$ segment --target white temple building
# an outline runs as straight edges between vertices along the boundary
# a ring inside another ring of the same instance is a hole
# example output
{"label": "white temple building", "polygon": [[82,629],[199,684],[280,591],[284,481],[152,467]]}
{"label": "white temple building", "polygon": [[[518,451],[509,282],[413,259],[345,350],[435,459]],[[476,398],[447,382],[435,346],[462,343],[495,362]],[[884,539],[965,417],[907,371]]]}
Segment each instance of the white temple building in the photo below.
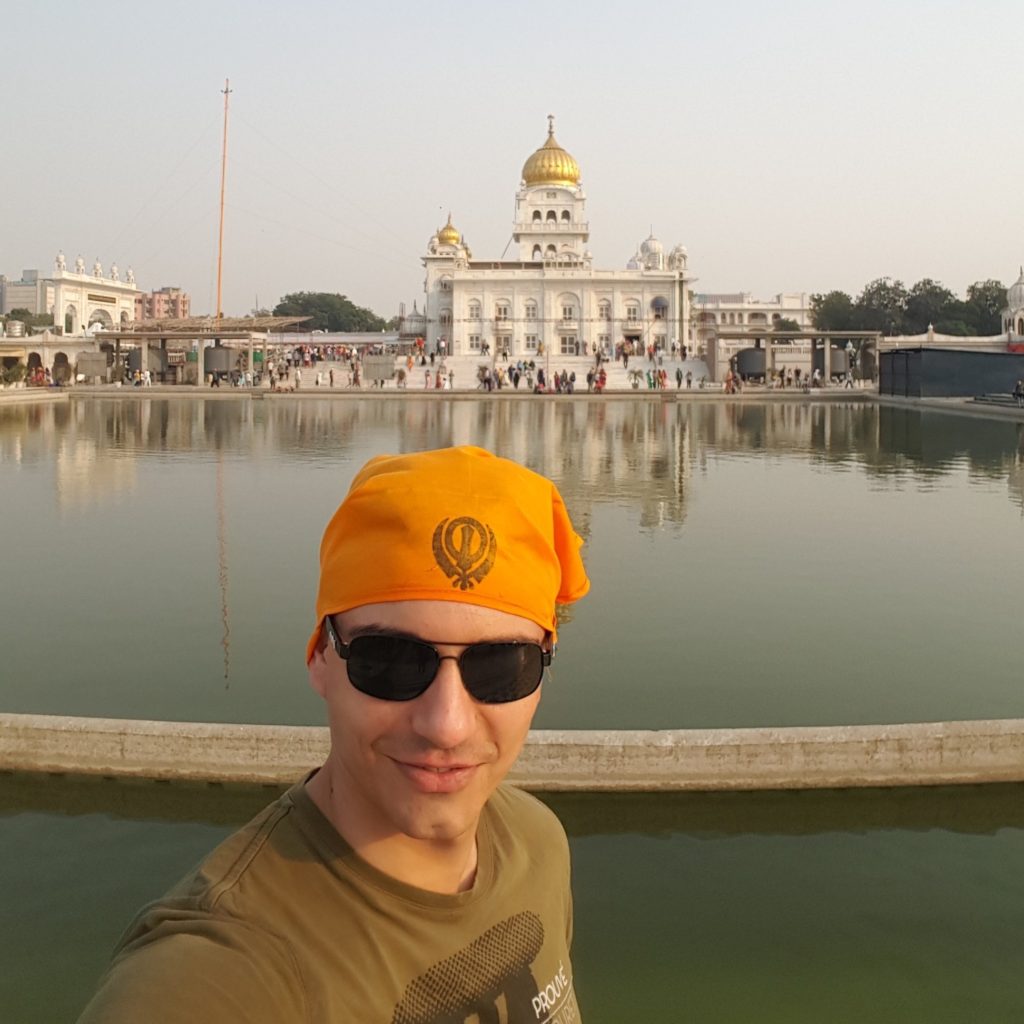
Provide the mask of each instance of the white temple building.
{"label": "white temple building", "polygon": [[577,161],[556,142],[551,116],[546,142],[525,161],[516,197],[513,241],[518,247],[517,258],[509,260],[476,259],[451,218],[430,239],[426,256],[425,307],[427,348],[457,354],[506,351],[517,358],[547,352],[554,354],[593,354],[597,349],[611,355],[619,341],[666,351],[690,341],[689,275],[686,250],[678,244],[668,252],[652,233],[622,270],[597,270],[587,246],[591,232],[586,217],[586,198]]}
{"label": "white temple building", "polygon": [[54,270],[49,277],[42,277],[38,270],[25,270],[17,282],[0,276],[0,312],[6,314],[17,308],[23,308],[34,314],[51,314],[55,325],[69,335],[76,335],[88,328],[97,327],[107,329],[125,325],[135,319],[136,298],[141,295],[130,266],[123,280],[115,262],[106,273],[98,257],[87,274],[84,257],[79,255],[69,270],[62,250],[54,259]]}
{"label": "white temple building", "polygon": [[1011,344],[1024,342],[1024,266],[1021,266],[1019,278],[1007,290],[1006,307],[1002,312],[1003,329],[1006,333]]}

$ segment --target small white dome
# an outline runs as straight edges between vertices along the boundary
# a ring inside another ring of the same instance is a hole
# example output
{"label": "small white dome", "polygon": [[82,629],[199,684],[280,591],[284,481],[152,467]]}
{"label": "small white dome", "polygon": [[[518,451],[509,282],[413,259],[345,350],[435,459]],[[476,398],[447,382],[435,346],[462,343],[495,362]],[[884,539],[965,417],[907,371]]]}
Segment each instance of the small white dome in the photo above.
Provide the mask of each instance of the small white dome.
{"label": "small white dome", "polygon": [[664,251],[662,243],[652,234],[641,244],[640,251],[643,256],[661,255]]}
{"label": "small white dome", "polygon": [[1017,280],[1007,291],[1007,306],[1009,310],[1014,310],[1024,307],[1024,267],[1022,267],[1020,275]]}

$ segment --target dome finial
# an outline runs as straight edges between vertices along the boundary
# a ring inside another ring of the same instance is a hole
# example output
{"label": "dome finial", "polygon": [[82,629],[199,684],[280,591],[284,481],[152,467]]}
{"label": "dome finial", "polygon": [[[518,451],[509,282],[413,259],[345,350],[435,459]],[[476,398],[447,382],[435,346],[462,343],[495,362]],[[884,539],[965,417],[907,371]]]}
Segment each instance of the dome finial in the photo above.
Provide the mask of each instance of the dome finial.
{"label": "dome finial", "polygon": [[554,115],[550,114],[546,116],[549,124],[548,131],[548,136],[553,138],[554,130]]}
{"label": "dome finial", "polygon": [[449,211],[447,223],[437,232],[437,239],[440,244],[445,245],[458,245],[462,242],[461,234],[452,222],[452,213]]}

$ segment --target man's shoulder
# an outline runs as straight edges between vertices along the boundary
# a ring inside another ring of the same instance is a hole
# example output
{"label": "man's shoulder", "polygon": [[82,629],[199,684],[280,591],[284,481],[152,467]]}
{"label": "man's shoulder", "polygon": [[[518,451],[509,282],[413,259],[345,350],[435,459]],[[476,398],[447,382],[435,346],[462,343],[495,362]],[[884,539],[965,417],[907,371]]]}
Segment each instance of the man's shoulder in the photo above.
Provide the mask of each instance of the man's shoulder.
{"label": "man's shoulder", "polygon": [[552,810],[535,796],[509,783],[503,783],[495,791],[488,803],[488,811],[494,820],[507,828],[517,831],[525,831],[541,837],[549,836],[554,840],[565,841],[565,833],[562,824]]}
{"label": "man's shoulder", "polygon": [[[137,1019],[172,1022],[234,1018],[257,1022],[302,1019],[304,1002],[302,970],[291,945],[279,929],[273,906],[265,906],[267,893],[275,893],[273,863],[293,852],[296,843],[290,821],[294,807],[288,792],[221,843],[166,895],[143,908],[121,938],[110,966],[81,1020],[91,1023]],[[216,979],[213,986],[196,982],[196,978]]]}
{"label": "man's shoulder", "polygon": [[190,922],[201,922],[202,929],[212,927],[218,923],[232,929],[264,928],[272,922],[304,873],[299,868],[316,860],[302,822],[302,804],[296,797],[296,786],[267,806],[246,824],[228,836],[163,896],[142,908],[121,938],[118,953],[148,943],[157,934],[187,930]]}
{"label": "man's shoulder", "polygon": [[258,870],[267,859],[274,859],[275,853],[282,844],[290,846],[294,843],[296,804],[293,788],[266,806],[247,823],[229,835],[208,854],[198,866],[181,880],[168,894],[169,899],[192,901],[210,910],[228,893],[235,888],[251,873]]}

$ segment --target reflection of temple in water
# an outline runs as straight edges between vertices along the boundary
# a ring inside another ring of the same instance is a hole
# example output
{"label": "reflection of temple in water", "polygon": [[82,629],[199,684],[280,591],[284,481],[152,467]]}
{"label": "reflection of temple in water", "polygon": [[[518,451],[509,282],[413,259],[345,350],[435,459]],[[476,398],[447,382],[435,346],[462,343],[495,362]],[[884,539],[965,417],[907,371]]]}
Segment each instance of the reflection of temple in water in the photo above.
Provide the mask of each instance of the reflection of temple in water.
{"label": "reflection of temple in water", "polygon": [[1016,424],[1017,436],[1017,450],[1008,473],[1008,487],[1011,501],[1021,509],[1022,516],[1024,513],[1024,424]]}
{"label": "reflection of temple in water", "polygon": [[521,462],[557,482],[581,530],[586,533],[593,505],[607,500],[637,509],[641,527],[651,528],[684,523],[694,470],[702,471],[719,454],[759,454],[852,464],[877,477],[932,479],[965,467],[972,476],[1008,480],[1013,501],[1021,504],[1021,424],[857,401],[677,402],[667,398],[620,399],[438,398],[409,396],[398,399],[380,397],[278,400],[120,398],[0,407],[0,460],[16,463],[54,462],[58,503],[76,505],[97,502],[135,486],[137,459],[178,455],[188,460],[232,453],[254,461],[282,458],[305,462],[344,458],[351,453],[410,451],[456,444],[476,444]]}
{"label": "reflection of temple in water", "polygon": [[83,508],[104,503],[121,494],[131,492],[135,488],[137,481],[136,462],[132,459],[97,458],[97,446],[83,440],[72,444],[60,444],[56,453],[55,468],[55,481],[58,506],[62,509]]}

